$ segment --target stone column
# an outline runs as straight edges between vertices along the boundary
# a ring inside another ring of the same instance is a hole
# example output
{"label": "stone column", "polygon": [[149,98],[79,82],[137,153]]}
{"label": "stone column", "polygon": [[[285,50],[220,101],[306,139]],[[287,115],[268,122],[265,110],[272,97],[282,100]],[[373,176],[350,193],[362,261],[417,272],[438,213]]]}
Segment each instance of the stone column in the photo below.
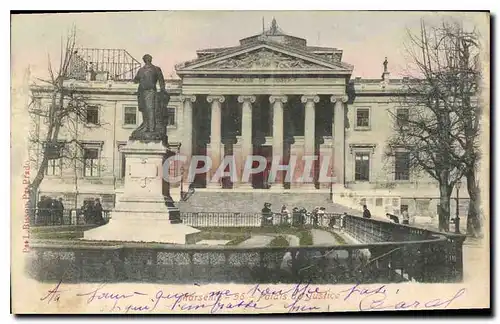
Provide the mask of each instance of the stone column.
{"label": "stone column", "polygon": [[[278,155],[280,158],[279,162],[281,165],[283,158],[283,145],[284,139],[283,132],[284,134],[283,122],[283,104],[287,102],[287,96],[280,95],[282,96],[271,95],[269,98],[270,103],[273,105],[273,125],[272,130],[273,134],[272,147],[272,152],[273,158]],[[283,177],[281,173],[278,173],[275,179],[276,188],[283,188]]]}
{"label": "stone column", "polygon": [[188,178],[189,169],[193,148],[193,104],[196,100],[196,96],[192,95],[181,95],[180,99],[183,104],[183,119],[182,126],[183,130],[182,133],[183,139],[181,143],[180,152],[181,156],[186,157],[183,167],[184,171],[183,178],[184,183],[184,187],[186,191],[190,184],[186,182]]}
{"label": "stone column", "polygon": [[331,102],[334,103],[334,123],[332,126],[332,131],[334,142],[334,160],[333,165],[334,175],[336,178],[336,184],[339,186],[344,187],[345,177],[344,173],[345,153],[345,104],[348,99],[348,95],[342,96],[331,96]]}
{"label": "stone column", "polygon": [[[315,95],[305,95],[301,97],[301,102],[305,104],[305,116],[304,139],[304,156],[315,156],[315,103],[319,103],[319,96]],[[314,189],[314,181],[311,182],[304,182],[302,186],[304,187]],[[310,177],[314,178],[314,161],[311,170]]]}
{"label": "stone column", "polygon": [[210,147],[210,157],[212,162],[212,166],[208,175],[210,177],[207,182],[207,187],[219,188],[221,184],[220,182],[212,182],[211,180],[213,176],[216,172],[220,164],[221,160],[221,105],[225,100],[225,96],[211,96],[207,96],[207,100],[211,105],[211,124]]}
{"label": "stone column", "polygon": [[[253,154],[252,135],[252,104],[256,102],[256,97],[251,95],[251,96],[238,96],[238,102],[242,104],[242,130],[241,134],[242,146],[242,161],[240,177],[242,176],[244,169],[246,160],[248,156]],[[247,182],[241,182],[241,188],[252,188],[251,174]]]}

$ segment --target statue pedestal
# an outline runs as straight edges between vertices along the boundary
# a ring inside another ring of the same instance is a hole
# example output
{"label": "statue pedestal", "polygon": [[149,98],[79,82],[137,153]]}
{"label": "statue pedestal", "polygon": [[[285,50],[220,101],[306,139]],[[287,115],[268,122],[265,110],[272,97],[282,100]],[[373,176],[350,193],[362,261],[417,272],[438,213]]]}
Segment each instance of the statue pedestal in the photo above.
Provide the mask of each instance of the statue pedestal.
{"label": "statue pedestal", "polygon": [[193,235],[201,231],[181,223],[179,209],[171,202],[167,204],[162,193],[163,158],[166,153],[166,148],[162,143],[158,142],[145,143],[137,141],[130,141],[121,151],[125,154],[126,162],[126,171],[123,194],[110,214],[111,218],[108,224],[84,232],[84,240],[119,241],[144,242],[156,242],[182,244],[191,243]]}

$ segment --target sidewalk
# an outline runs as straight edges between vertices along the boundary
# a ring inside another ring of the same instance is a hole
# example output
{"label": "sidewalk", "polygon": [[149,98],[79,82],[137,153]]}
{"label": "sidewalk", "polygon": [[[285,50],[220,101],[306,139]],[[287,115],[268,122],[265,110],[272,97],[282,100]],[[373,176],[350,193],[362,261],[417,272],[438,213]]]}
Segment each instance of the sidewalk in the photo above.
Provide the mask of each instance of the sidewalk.
{"label": "sidewalk", "polygon": [[467,238],[464,243],[463,248],[463,264],[464,282],[476,281],[479,275],[482,278],[489,278],[490,265],[491,259],[491,250],[489,247],[489,242],[484,237],[483,239]]}

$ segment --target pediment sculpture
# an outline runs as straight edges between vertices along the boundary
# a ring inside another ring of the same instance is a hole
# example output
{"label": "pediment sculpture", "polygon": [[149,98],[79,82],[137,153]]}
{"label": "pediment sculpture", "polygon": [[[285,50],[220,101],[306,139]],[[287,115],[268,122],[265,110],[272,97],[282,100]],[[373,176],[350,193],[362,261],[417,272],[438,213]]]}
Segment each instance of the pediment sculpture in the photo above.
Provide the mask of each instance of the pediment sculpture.
{"label": "pediment sculpture", "polygon": [[247,53],[216,62],[208,66],[209,68],[226,69],[271,69],[275,70],[286,69],[328,69],[321,66],[304,60],[276,52],[265,50],[263,50]]}

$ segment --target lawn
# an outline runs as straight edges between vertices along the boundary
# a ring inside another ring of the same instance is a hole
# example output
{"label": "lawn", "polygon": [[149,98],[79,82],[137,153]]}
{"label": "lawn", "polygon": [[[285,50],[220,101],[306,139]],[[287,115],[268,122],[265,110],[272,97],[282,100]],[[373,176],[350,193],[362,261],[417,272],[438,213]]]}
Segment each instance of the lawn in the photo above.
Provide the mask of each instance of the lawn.
{"label": "lawn", "polygon": [[271,247],[287,247],[289,246],[289,242],[288,241],[284,236],[278,235],[270,242],[268,246]]}
{"label": "lawn", "polygon": [[[284,225],[284,226],[248,227],[197,227],[200,231],[198,240],[230,240],[226,245],[231,246],[235,246],[248,239],[253,235],[264,235],[266,234],[276,236],[271,242],[269,246],[290,246],[285,236],[287,234],[293,235],[298,237],[301,246],[309,246],[313,244],[312,236],[309,227],[298,228]],[[83,232],[95,227],[95,225],[87,225],[83,226],[63,226],[31,227],[31,236],[36,239],[51,239],[76,240],[83,237]],[[336,237],[340,244],[346,244],[344,239],[338,234],[332,231],[331,233]]]}
{"label": "lawn", "polygon": [[301,246],[308,246],[313,244],[311,232],[308,228],[299,228],[288,226],[267,226],[263,227],[197,227],[200,231],[215,233],[244,233],[250,235],[256,235],[260,234],[263,235],[268,234],[281,236],[278,234],[288,234],[297,236],[299,238]]}

